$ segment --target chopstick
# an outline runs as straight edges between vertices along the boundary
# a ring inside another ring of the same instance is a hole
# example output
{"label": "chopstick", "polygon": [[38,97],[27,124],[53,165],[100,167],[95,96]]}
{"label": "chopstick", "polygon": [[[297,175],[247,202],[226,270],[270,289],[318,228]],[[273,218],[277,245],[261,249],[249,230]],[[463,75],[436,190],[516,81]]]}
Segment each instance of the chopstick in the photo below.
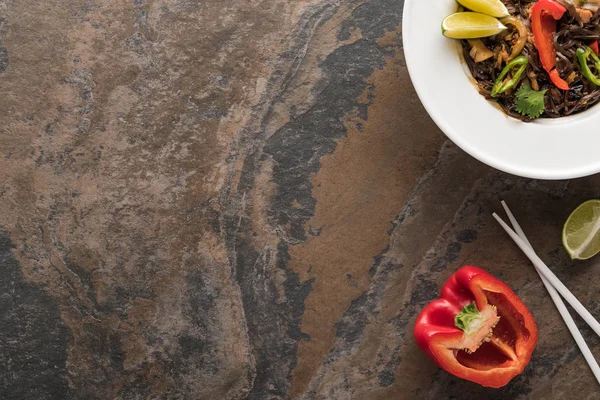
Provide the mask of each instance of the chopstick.
{"label": "chopstick", "polygon": [[563,297],[600,337],[600,324],[575,297],[554,274],[543,262],[537,255],[498,215],[494,213],[493,215],[530,260],[539,271],[555,288]]}
{"label": "chopstick", "polygon": [[[600,368],[583,337],[580,332],[553,284],[551,283],[554,279],[558,281],[562,287],[575,301],[578,306],[577,309],[570,301],[565,297],[573,307],[592,328],[598,335],[598,332],[588,320],[589,319],[597,325],[598,323],[585,308],[568,290],[536,254],[523,231],[505,202],[501,201],[502,205],[514,229],[514,232],[495,212],[493,216],[501,225],[532,262],[536,270],[554,303],[559,312],[598,382],[600,383]],[[584,317],[578,308],[582,309],[589,317]],[[550,276],[545,276],[548,271]]]}

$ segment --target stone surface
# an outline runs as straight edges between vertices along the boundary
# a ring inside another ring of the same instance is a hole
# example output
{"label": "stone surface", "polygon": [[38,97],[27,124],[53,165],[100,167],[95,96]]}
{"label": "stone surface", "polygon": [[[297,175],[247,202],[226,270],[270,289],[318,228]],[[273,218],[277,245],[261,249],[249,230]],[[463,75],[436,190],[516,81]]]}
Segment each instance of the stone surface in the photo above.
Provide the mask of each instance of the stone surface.
{"label": "stone surface", "polygon": [[[530,264],[490,217],[507,199],[539,253],[595,316],[600,314],[597,279],[600,261],[571,262],[560,246],[560,228],[567,215],[579,202],[599,195],[599,176],[565,182],[543,182],[507,176],[479,163],[448,142],[424,111],[411,86],[401,48],[401,0],[214,1],[164,0],[47,0],[39,2],[0,1],[0,399],[564,399],[577,392],[582,400],[600,398],[596,382]],[[440,370],[418,350],[411,336],[415,318],[451,274],[463,264],[477,264],[504,280],[529,306],[540,327],[540,340],[528,369],[501,390],[488,389],[455,378]],[[594,353],[600,357],[600,340],[577,318]]]}

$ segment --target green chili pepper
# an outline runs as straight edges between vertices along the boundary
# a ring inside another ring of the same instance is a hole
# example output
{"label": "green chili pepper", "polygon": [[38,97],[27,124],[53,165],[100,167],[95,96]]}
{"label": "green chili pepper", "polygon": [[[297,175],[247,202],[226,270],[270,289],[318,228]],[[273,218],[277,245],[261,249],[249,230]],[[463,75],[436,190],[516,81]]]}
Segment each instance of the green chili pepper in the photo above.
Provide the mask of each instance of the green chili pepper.
{"label": "green chili pepper", "polygon": [[586,46],[585,50],[581,48],[577,48],[576,54],[583,74],[589,81],[598,86],[600,86],[600,78],[593,73],[588,65],[588,61],[589,57],[592,57],[597,72],[600,72],[600,59],[593,51],[590,47]]}
{"label": "green chili pepper", "polygon": [[[492,88],[491,92],[491,96],[495,97],[499,94],[503,93],[512,88],[519,82],[528,64],[528,59],[524,56],[519,56],[514,59],[507,64],[501,72],[497,78]],[[506,75],[515,68],[517,71],[512,74],[512,78],[506,82],[503,81]]]}

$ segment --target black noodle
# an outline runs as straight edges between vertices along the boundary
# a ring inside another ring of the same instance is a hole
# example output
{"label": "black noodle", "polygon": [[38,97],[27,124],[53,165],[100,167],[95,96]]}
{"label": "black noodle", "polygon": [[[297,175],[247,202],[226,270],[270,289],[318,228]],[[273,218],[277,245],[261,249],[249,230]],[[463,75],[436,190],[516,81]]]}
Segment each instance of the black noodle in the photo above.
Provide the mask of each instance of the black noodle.
{"label": "black noodle", "polygon": [[[600,9],[595,13],[589,22],[582,24],[568,11],[558,23],[554,43],[557,54],[557,62],[556,67],[561,77],[569,82],[570,90],[562,91],[555,87],[540,63],[538,52],[533,42],[529,18],[532,3],[526,0],[503,0],[511,15],[519,17],[527,26],[530,36],[521,54],[528,58],[529,64],[520,84],[527,81],[537,84],[536,90],[548,89],[545,99],[545,110],[541,117],[554,118],[571,115],[584,111],[600,101],[600,89],[583,76],[576,55],[577,49],[586,46],[590,41],[600,39]],[[493,58],[477,63],[469,56],[470,46],[466,40],[462,40],[463,56],[473,76],[478,83],[479,91],[486,99],[497,102],[508,115],[526,122],[531,118],[522,115],[515,110],[515,95],[516,89],[492,98],[490,93],[495,79],[506,63],[497,61],[502,51],[510,53],[513,42],[518,35],[512,35],[514,27],[508,24],[509,30],[482,40],[487,47],[495,53]]]}

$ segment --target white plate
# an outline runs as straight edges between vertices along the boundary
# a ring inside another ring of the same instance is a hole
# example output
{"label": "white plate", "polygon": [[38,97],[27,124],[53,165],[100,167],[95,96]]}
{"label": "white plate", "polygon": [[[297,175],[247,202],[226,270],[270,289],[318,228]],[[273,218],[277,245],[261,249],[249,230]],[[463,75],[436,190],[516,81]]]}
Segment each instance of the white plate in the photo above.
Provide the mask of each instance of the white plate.
{"label": "white plate", "polygon": [[456,11],[457,5],[454,0],[405,0],[402,26],[404,51],[410,76],[419,97],[427,111],[439,128],[456,144],[475,158],[499,170],[525,177],[543,179],[566,179],[585,176],[600,172],[600,106],[596,106],[582,113],[557,119],[540,119],[533,122],[525,123],[505,115],[499,108],[479,94],[460,54],[458,41],[446,38],[441,34],[441,22],[448,15]]}

